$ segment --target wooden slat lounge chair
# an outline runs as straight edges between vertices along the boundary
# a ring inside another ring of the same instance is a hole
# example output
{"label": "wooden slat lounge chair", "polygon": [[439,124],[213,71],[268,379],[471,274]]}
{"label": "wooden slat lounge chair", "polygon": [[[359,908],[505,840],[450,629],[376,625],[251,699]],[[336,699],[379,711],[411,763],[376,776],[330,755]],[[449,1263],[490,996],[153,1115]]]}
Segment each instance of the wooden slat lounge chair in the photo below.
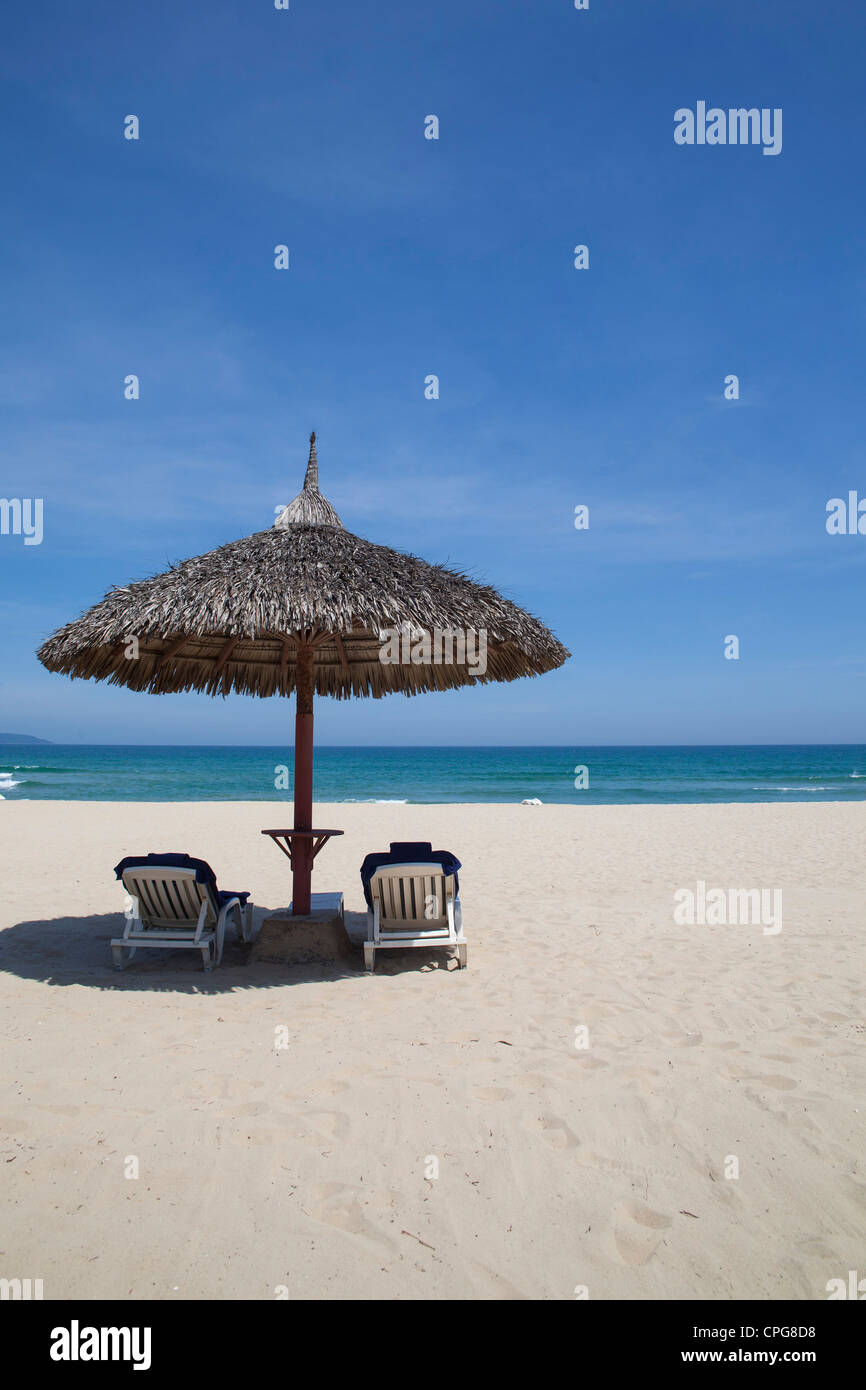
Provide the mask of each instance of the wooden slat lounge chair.
{"label": "wooden slat lounge chair", "polygon": [[217,888],[215,875],[206,862],[177,854],[163,855],[152,854],[141,857],[126,857],[115,869],[116,878],[121,879],[133,905],[126,915],[126,926],[122,937],[112,939],[111,946],[115,969],[124,969],[133,958],[138,947],[191,948],[201,951],[204,970],[211,971],[222,959],[226,921],[232,916],[242,943],[250,939],[252,909],[248,892],[222,892]]}
{"label": "wooden slat lounge chair", "polygon": [[[367,937],[364,944],[365,964],[368,971],[374,971],[376,950],[444,946],[456,946],[460,968],[466,968],[468,951],[462,928],[462,913],[458,893],[456,872],[445,872],[449,859],[455,868],[461,867],[453,856],[432,854],[429,845],[407,845],[405,850],[427,851],[427,856],[408,862],[371,865],[367,875],[362,872],[368,898]],[[368,858],[399,858],[398,846],[392,845],[391,856],[368,856]]]}

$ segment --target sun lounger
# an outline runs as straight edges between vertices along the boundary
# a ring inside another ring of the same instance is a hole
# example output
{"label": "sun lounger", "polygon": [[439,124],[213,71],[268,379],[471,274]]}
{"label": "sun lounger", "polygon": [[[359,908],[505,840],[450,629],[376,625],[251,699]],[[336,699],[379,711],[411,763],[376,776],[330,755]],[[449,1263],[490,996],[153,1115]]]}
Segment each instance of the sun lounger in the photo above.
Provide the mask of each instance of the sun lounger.
{"label": "sun lounger", "polygon": [[214,872],[206,862],[183,854],[151,854],[125,857],[115,868],[116,878],[122,881],[132,901],[122,938],[112,938],[111,945],[115,969],[124,969],[133,958],[138,947],[189,948],[200,950],[204,969],[208,972],[221,962],[227,918],[233,917],[241,942],[250,939],[252,909],[249,892],[225,892],[218,889]]}
{"label": "sun lounger", "polygon": [[419,947],[456,946],[460,968],[467,965],[467,947],[463,934],[457,873],[461,863],[449,852],[433,851],[427,842],[391,843],[390,852],[367,855],[362,867],[361,875],[368,907],[366,939],[364,945],[366,969],[374,971],[376,950]]}

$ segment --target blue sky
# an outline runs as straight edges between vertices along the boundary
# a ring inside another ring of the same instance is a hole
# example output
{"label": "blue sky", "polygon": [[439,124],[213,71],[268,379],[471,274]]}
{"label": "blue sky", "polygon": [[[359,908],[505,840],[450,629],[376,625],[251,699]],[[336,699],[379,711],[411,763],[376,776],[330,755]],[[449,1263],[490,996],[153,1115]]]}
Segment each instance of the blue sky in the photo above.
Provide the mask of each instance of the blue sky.
{"label": "blue sky", "polygon": [[[264,527],[301,486],[309,429],[318,430],[321,486],[350,530],[489,581],[548,623],[574,655],[563,669],[538,680],[410,699],[317,703],[317,734],[322,743],[672,743],[866,741],[863,536],[828,536],[826,501],[865,488],[863,346],[865,292],[862,87],[866,13],[854,0],[739,0],[708,7],[686,0],[593,0],[583,13],[569,0],[295,0],[281,13],[267,0],[72,6],[52,1],[7,8],[0,66],[3,189],[0,407],[4,423],[0,496],[44,498],[44,543],[0,535],[0,728],[64,741],[269,744],[291,736],[288,701],[147,696],[46,673],[33,654],[44,637],[120,584]],[[674,111],[697,104],[783,109],[783,151],[674,144]],[[291,269],[273,269],[275,244],[290,246]],[[575,504],[590,506],[589,531],[573,529]],[[122,138],[128,113],[141,119],[139,142]],[[573,269],[575,244],[589,245],[590,269]],[[141,399],[124,400],[126,374],[140,376]],[[723,659],[726,635],[739,635],[740,661]],[[723,399],[727,374],[739,375],[740,400]],[[440,140],[424,140],[426,115],[440,117]],[[440,400],[424,399],[429,373],[440,376]]]}

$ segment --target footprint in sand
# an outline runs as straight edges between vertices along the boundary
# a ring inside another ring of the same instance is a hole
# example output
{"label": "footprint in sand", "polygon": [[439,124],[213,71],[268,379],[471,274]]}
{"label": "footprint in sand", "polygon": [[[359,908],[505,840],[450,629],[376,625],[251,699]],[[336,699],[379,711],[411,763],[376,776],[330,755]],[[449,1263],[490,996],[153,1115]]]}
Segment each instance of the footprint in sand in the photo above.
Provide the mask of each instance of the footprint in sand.
{"label": "footprint in sand", "polygon": [[564,1121],[557,1117],[543,1114],[539,1115],[524,1116],[522,1123],[525,1129],[540,1136],[551,1149],[562,1150],[579,1146],[579,1140]]}
{"label": "footprint in sand", "polygon": [[635,1201],[620,1203],[614,1210],[612,1218],[612,1236],[617,1255],[622,1262],[630,1266],[641,1266],[651,1258],[662,1239],[664,1231],[670,1228],[672,1223],[669,1217]]}
{"label": "footprint in sand", "polygon": [[247,1118],[257,1116],[265,1113],[271,1108],[266,1101],[254,1101],[238,1106],[234,1107],[232,1113],[235,1118]]}
{"label": "footprint in sand", "polygon": [[301,1140],[310,1141],[317,1145],[324,1141],[335,1141],[344,1139],[349,1131],[350,1123],[348,1117],[341,1113],[325,1111],[312,1111],[297,1117],[297,1127],[294,1132],[294,1137]]}
{"label": "footprint in sand", "polygon": [[480,1100],[492,1102],[500,1101],[510,1099],[513,1094],[508,1088],[494,1087],[475,1087],[473,1090],[474,1097]]}
{"label": "footprint in sand", "polygon": [[313,1219],[350,1234],[359,1236],[374,1242],[390,1251],[397,1250],[396,1242],[374,1227],[364,1214],[359,1199],[360,1191],[338,1183],[323,1183],[312,1186],[306,1200],[302,1200],[302,1207]]}
{"label": "footprint in sand", "polygon": [[347,1083],[341,1080],[329,1079],[325,1079],[320,1081],[308,1083],[305,1087],[305,1091],[307,1094],[331,1096],[343,1093],[349,1088]]}
{"label": "footprint in sand", "polygon": [[799,1084],[799,1082],[778,1074],[772,1074],[770,1075],[752,1075],[748,1079],[776,1090],[785,1091],[795,1089]]}

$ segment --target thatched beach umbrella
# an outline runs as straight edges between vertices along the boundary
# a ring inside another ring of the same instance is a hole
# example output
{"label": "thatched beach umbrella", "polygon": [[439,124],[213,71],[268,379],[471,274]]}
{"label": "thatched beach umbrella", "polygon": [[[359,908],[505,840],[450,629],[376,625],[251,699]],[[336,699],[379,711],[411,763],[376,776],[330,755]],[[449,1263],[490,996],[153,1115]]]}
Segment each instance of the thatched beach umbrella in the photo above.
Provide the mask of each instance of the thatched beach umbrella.
{"label": "thatched beach umbrella", "polygon": [[312,826],[313,692],[338,698],[422,692],[537,675],[560,666],[570,654],[542,624],[489,587],[476,584],[461,574],[367,541],[346,531],[333,507],[319,492],[316,444],[312,434],[304,488],[268,529],[178,564],[162,574],[115,589],[79,619],[58,630],[38,651],[39,660],[50,670],[76,677],[100,679],[155,694],[193,690],[226,697],[231,691],[261,696],[296,694],[294,820],[287,847],[293,870],[293,913],[309,913],[312,860],[320,845]]}

